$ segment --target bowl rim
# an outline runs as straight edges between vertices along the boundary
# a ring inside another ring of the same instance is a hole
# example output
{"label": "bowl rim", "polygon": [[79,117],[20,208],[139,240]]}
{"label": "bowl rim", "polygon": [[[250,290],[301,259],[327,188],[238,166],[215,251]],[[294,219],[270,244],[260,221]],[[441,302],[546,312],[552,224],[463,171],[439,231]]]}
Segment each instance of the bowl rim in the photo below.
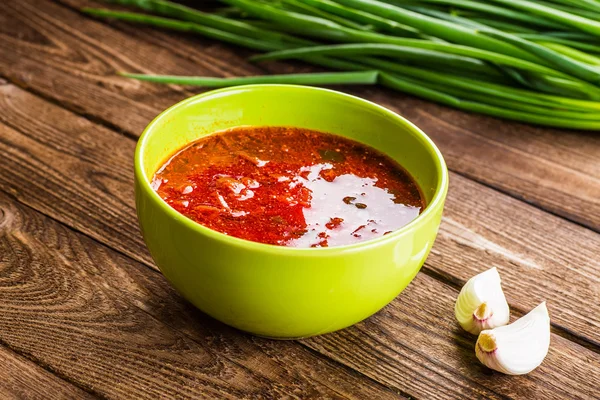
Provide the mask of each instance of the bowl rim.
{"label": "bowl rim", "polygon": [[[397,113],[387,108],[363,98],[334,90],[316,87],[298,85],[278,84],[255,84],[230,87],[208,91],[185,99],[168,108],[162,112],[150,122],[139,137],[134,156],[134,174],[139,186],[152,201],[157,203],[160,209],[178,222],[199,233],[218,241],[226,242],[230,245],[247,249],[271,253],[286,253],[287,255],[320,256],[357,251],[394,241],[407,232],[415,229],[430,219],[443,204],[448,190],[449,175],[445,161],[440,151],[431,139],[417,126]],[[349,102],[357,103],[364,107],[368,107],[381,114],[390,117],[408,129],[434,157],[436,171],[438,176],[435,193],[423,213],[406,225],[387,235],[364,241],[346,245],[317,248],[298,248],[261,243],[235,237],[214,230],[192,220],[169,206],[151,187],[151,183],[144,172],[144,165],[143,156],[148,141],[160,121],[171,116],[175,112],[205,98],[221,97],[230,92],[265,90],[293,90],[304,91],[319,95],[333,96]]]}

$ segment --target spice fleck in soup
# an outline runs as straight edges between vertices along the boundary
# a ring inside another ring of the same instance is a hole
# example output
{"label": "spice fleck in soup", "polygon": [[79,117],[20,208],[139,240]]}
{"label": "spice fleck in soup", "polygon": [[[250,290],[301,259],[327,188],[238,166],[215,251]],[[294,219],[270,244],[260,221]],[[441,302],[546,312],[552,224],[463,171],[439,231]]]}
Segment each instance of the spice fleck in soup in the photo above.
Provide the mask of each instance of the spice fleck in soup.
{"label": "spice fleck in soup", "polygon": [[228,235],[261,243],[293,247],[322,247],[346,245],[382,236],[400,228],[416,218],[425,206],[423,197],[415,181],[398,163],[375,149],[344,137],[301,128],[285,127],[240,127],[204,137],[179,151],[168,160],[153,177],[152,185],[163,200],[180,213],[205,226]]}

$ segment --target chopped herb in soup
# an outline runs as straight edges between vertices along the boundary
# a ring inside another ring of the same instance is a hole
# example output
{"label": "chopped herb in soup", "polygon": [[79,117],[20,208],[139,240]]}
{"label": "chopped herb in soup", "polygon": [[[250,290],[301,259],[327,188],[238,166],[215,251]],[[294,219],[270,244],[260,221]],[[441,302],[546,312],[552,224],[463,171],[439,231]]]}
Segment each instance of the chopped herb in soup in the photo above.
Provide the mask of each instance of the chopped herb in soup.
{"label": "chopped herb in soup", "polygon": [[389,157],[370,147],[340,136],[300,128],[282,127],[240,127],[204,137],[179,151],[166,162],[154,176],[152,185],[163,200],[180,213],[205,226],[228,235],[261,243],[293,247],[322,247],[346,245],[382,236],[400,228],[416,218],[424,207],[424,200],[416,183],[404,169]]}

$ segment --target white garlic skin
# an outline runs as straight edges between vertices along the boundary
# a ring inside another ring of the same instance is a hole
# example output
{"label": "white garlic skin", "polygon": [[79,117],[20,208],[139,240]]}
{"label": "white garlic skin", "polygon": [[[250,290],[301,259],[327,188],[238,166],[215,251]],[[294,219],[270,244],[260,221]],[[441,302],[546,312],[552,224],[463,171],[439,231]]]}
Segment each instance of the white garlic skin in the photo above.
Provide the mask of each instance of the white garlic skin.
{"label": "white garlic skin", "polygon": [[481,332],[475,347],[477,357],[481,363],[494,370],[511,375],[520,375],[529,373],[540,365],[548,353],[550,342],[550,320],[545,301],[526,315],[509,325],[499,327]]}
{"label": "white garlic skin", "polygon": [[510,313],[508,304],[501,287],[501,281],[497,269],[494,267],[471,278],[463,287],[460,292],[455,305],[455,315],[457,320],[463,329],[472,334],[478,334],[483,330],[505,325],[509,322]]}

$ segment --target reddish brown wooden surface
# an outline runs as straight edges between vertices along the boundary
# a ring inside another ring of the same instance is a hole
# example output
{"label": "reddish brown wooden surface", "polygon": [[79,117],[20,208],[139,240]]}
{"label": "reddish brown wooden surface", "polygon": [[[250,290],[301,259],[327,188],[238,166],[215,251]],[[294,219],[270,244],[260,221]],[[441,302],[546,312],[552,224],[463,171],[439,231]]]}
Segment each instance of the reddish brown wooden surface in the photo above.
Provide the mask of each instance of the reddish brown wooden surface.
{"label": "reddish brown wooden surface", "polygon": [[17,354],[5,347],[0,347],[0,393],[3,399],[47,399],[50,393],[56,398],[69,399],[95,399],[93,395],[60,378],[52,373],[45,370],[37,364],[32,362]]}
{"label": "reddish brown wooden surface", "polygon": [[[113,398],[201,397],[216,398],[480,398],[594,398],[600,385],[600,235],[594,231],[600,226],[600,135],[588,133],[543,129],[463,113],[381,89],[352,87],[352,92],[399,111],[428,131],[443,151],[452,170],[450,190],[440,234],[423,271],[395,302],[371,318],[344,331],[302,341],[277,342],[248,336],[208,318],[181,299],[156,270],[141,240],[135,219],[132,183],[132,157],[136,136],[159,111],[198,90],[129,81],[113,75],[118,70],[179,74],[242,75],[263,71],[282,72],[308,68],[284,63],[255,66],[243,61],[248,52],[200,38],[93,20],[75,11],[78,6],[94,4],[87,0],[25,1],[10,0],[0,8],[0,98],[0,309],[0,398],[43,398],[44,393],[55,393],[58,398],[108,397]],[[493,373],[477,363],[473,350],[474,339],[455,326],[452,308],[459,287],[467,278],[491,266],[498,266],[515,317],[547,299],[554,328],[551,351],[543,365],[526,377],[508,377]]]}

